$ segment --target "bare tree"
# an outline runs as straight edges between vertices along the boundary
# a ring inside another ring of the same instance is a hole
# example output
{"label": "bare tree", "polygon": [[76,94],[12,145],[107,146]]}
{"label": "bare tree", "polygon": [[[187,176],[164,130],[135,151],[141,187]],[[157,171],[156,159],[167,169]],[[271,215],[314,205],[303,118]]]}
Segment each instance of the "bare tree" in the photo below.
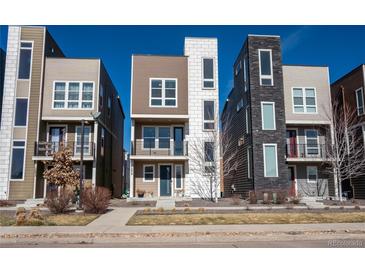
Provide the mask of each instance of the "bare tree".
{"label": "bare tree", "polygon": [[217,129],[205,132],[205,136],[199,139],[190,140],[189,156],[190,168],[192,174],[196,174],[192,182],[192,188],[195,193],[196,194],[203,199],[209,199],[215,202],[218,201],[220,186],[221,176],[227,176],[237,169],[238,163],[237,154],[237,149],[231,146],[235,144],[232,137],[229,133],[229,129],[232,125],[232,117],[230,116],[225,118],[221,131],[217,130]]}
{"label": "bare tree", "polygon": [[350,107],[343,99],[343,95],[341,92],[338,97],[333,102],[333,111],[332,118],[333,129],[332,142],[327,142],[326,153],[326,157],[329,163],[327,171],[337,179],[339,200],[342,200],[342,182],[351,178],[355,178],[360,176],[365,175],[365,156],[363,143],[364,141],[361,131],[361,126],[356,109]]}

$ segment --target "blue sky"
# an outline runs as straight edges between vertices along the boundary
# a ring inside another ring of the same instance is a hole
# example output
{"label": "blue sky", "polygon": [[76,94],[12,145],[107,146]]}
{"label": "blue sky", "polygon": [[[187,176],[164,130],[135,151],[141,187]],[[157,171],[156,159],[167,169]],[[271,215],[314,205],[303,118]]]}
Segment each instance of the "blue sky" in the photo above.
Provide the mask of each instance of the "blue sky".
{"label": "blue sky", "polygon": [[[232,85],[233,71],[232,67],[235,59],[245,39],[248,34],[271,34],[280,35],[282,40],[283,58],[283,64],[328,65],[330,69],[331,82],[360,64],[365,62],[365,26],[48,26],[48,30],[68,57],[96,57],[102,59],[122,99],[124,111],[126,115],[125,126],[125,148],[129,151],[130,143],[130,122],[129,115],[131,54],[167,54],[178,55],[183,54],[184,36],[217,37],[219,45],[219,74],[220,104],[221,110]],[[0,26],[0,47],[6,50],[7,26]]]}

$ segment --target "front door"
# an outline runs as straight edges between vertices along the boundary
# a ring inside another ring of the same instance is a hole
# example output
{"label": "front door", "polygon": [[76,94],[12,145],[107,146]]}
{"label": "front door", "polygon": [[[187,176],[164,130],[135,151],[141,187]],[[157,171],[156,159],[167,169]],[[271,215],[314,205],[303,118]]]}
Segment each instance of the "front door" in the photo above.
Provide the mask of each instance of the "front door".
{"label": "front door", "polygon": [[160,170],[160,196],[171,196],[172,169],[172,166],[170,165],[160,165],[159,172]]}
{"label": "front door", "polygon": [[64,144],[65,141],[66,129],[64,126],[51,126],[49,129],[49,134],[48,141],[51,145],[51,149],[52,153],[57,152],[59,151],[60,145]]}
{"label": "front door", "polygon": [[287,144],[288,156],[294,158],[298,156],[297,151],[297,135],[296,130],[287,130]]}
{"label": "front door", "polygon": [[288,179],[290,187],[290,193],[288,193],[292,196],[296,196],[296,182],[295,167],[293,166],[289,166],[288,169]]}
{"label": "front door", "polygon": [[179,156],[183,155],[184,146],[183,141],[183,127],[174,127],[174,155],[179,155]]}

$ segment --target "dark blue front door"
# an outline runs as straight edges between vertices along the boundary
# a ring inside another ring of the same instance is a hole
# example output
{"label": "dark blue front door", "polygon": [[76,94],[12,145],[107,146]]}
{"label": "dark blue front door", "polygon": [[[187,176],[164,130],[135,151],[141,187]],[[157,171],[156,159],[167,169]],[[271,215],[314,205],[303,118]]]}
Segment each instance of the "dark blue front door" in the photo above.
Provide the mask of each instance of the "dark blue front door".
{"label": "dark blue front door", "polygon": [[171,176],[172,170],[172,169],[171,165],[160,165],[160,196],[171,196],[171,182],[172,174]]}

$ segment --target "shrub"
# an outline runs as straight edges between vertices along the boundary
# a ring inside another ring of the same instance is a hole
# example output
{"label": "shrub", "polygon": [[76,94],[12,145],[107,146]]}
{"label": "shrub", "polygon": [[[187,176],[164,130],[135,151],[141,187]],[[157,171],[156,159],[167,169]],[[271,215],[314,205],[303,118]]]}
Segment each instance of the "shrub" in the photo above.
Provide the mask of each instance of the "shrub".
{"label": "shrub", "polygon": [[284,204],[286,201],[287,197],[287,193],[282,191],[278,192],[277,191],[276,204]]}
{"label": "shrub", "polygon": [[11,204],[9,201],[5,200],[0,200],[0,207],[4,207],[12,205]]}
{"label": "shrub", "polygon": [[86,213],[89,213],[102,214],[106,212],[111,198],[111,193],[109,189],[102,187],[96,187],[93,189],[85,189],[82,194],[82,197],[83,207]]}
{"label": "shrub", "polygon": [[234,195],[232,198],[232,204],[235,205],[240,205],[241,201],[241,199],[239,195]]}
{"label": "shrub", "polygon": [[150,208],[146,208],[142,211],[145,213],[147,213],[151,212],[151,209]]}
{"label": "shrub", "polygon": [[257,204],[257,197],[255,192],[254,191],[250,191],[249,194],[249,203],[252,204]]}
{"label": "shrub", "polygon": [[160,213],[164,212],[164,208],[162,207],[159,208],[158,209],[157,207],[156,212],[160,212]]}
{"label": "shrub", "polygon": [[188,203],[184,203],[183,207],[184,206],[185,207],[189,207],[191,205]]}
{"label": "shrub", "polygon": [[324,207],[324,210],[329,210],[331,208],[327,206],[328,207]]}
{"label": "shrub", "polygon": [[361,209],[360,206],[356,205],[357,206],[354,206],[355,211],[356,210],[360,210]]}
{"label": "shrub", "polygon": [[343,210],[344,210],[344,206],[342,206],[338,209]]}
{"label": "shrub", "polygon": [[185,207],[187,208],[184,208],[184,212],[190,212],[190,208],[189,207]]}
{"label": "shrub", "polygon": [[205,210],[205,208],[198,208],[198,210],[196,211],[200,212],[204,212]]}
{"label": "shrub", "polygon": [[16,216],[16,225],[18,226],[22,226],[26,224],[26,211],[24,207],[19,207],[18,209],[17,207]]}
{"label": "shrub", "polygon": [[298,204],[299,204],[301,199],[299,198],[301,197],[296,196],[294,198],[293,196],[291,200],[292,202],[292,203],[297,205]]}
{"label": "shrub", "polygon": [[44,223],[44,219],[42,215],[40,213],[39,209],[32,209],[29,213],[26,218],[26,224],[29,225],[35,226],[39,225],[43,225]]}
{"label": "shrub", "polygon": [[72,204],[71,203],[74,197],[74,193],[70,190],[64,188],[58,193],[57,191],[53,191],[48,194],[46,200],[45,199],[45,204],[50,211],[55,214],[59,214],[64,213],[68,211]]}

